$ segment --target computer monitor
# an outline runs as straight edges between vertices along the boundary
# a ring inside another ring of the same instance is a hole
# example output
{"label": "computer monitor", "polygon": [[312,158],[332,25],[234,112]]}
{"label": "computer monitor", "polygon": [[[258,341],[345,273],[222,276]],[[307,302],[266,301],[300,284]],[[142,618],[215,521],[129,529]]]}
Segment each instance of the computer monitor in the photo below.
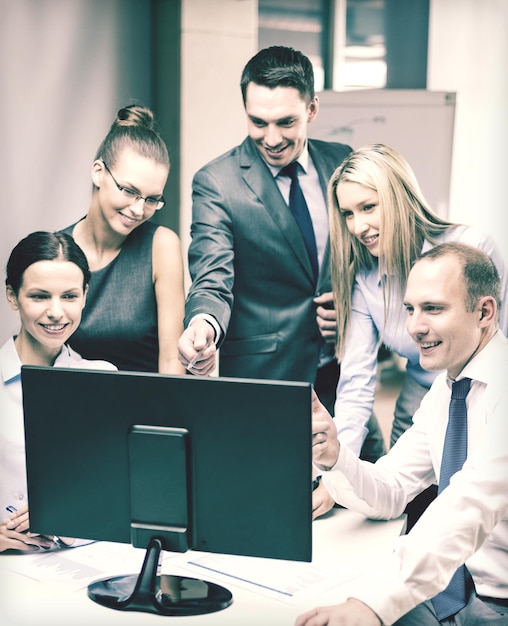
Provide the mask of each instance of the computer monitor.
{"label": "computer monitor", "polygon": [[140,576],[115,577],[90,584],[87,595],[97,602],[117,609],[136,610],[173,615],[197,614],[219,610],[231,604],[231,592],[214,583],[173,576],[158,576],[157,569],[161,550],[181,551],[192,550],[310,562],[312,555],[311,458],[312,386],[308,383],[185,376],[24,366],[22,374],[30,527],[32,532],[97,540],[129,543],[148,549]]}

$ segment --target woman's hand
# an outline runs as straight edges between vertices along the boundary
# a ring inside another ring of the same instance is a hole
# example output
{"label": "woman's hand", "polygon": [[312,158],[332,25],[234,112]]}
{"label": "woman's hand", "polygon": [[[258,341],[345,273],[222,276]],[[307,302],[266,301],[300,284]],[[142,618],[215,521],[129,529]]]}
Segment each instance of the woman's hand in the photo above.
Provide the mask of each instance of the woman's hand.
{"label": "woman's hand", "polygon": [[25,505],[18,510],[10,514],[4,521],[8,528],[19,533],[23,533],[29,531],[29,524],[28,505]]}
{"label": "woman's hand", "polygon": [[29,532],[29,520],[28,507],[26,504],[18,511],[11,514],[0,523],[0,552],[11,549],[29,552],[41,549],[48,549],[54,546],[54,542],[52,538],[41,535],[34,534]]}

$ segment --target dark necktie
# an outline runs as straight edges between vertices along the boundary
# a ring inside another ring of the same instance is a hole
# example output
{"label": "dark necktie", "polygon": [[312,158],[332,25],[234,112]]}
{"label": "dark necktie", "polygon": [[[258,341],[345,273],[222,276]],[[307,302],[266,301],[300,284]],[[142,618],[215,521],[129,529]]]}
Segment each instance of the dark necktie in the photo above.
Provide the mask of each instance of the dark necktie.
{"label": "dark necktie", "polygon": [[318,262],[316,242],[313,226],[306,202],[298,180],[298,162],[294,161],[280,170],[279,174],[291,177],[291,184],[289,198],[289,207],[294,216],[302,234],[307,251],[312,267],[315,281],[318,276]]}
{"label": "dark necktie", "polygon": [[[449,417],[444,444],[442,462],[438,490],[438,494],[448,486],[451,476],[461,469],[467,456],[467,411],[465,399],[470,389],[471,379],[464,378],[452,384],[452,392],[449,410]],[[432,601],[438,620],[442,620],[455,614],[467,604],[465,578],[467,569],[463,564],[455,573],[447,587],[433,598]]]}

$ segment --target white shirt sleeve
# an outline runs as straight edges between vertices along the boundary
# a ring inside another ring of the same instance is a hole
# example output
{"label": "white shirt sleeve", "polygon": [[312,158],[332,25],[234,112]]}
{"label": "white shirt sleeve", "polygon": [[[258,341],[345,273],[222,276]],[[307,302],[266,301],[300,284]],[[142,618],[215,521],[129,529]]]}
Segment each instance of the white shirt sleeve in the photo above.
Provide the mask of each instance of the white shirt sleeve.
{"label": "white shirt sleeve", "polygon": [[[497,597],[508,597],[508,489],[508,420],[508,399],[500,384],[496,390],[475,379],[468,401],[468,424],[470,433],[467,459],[462,469],[453,476],[448,487],[433,501],[407,535],[400,537],[390,558],[383,564],[383,568],[362,579],[352,595],[369,605],[386,624],[391,624],[408,611],[445,588],[457,567],[465,562],[473,576],[479,594]],[[439,475],[450,394],[444,376],[437,379],[415,416],[413,427],[403,434],[392,449],[374,465],[360,461],[346,448],[341,448],[336,467],[322,476],[323,483],[338,502],[372,517],[388,518],[399,515],[407,502]]]}
{"label": "white shirt sleeve", "polygon": [[353,299],[352,315],[345,342],[343,358],[341,362],[341,371],[337,388],[337,396],[334,409],[334,419],[341,444],[348,446],[358,457],[368,432],[367,425],[373,408],[376,386],[378,341],[378,333],[358,284],[356,284]]}

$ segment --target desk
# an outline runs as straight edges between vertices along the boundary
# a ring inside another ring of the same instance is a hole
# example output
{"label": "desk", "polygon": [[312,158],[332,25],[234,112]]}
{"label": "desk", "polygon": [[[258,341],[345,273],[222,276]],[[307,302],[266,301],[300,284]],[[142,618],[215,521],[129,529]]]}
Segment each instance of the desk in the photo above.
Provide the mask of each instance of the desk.
{"label": "desk", "polygon": [[[318,605],[333,604],[345,600],[352,583],[351,576],[381,563],[391,551],[396,537],[403,531],[405,517],[386,522],[368,520],[362,515],[343,509],[333,509],[329,514],[313,522],[313,565],[339,575],[344,574],[342,583],[313,595],[286,602],[275,599],[228,581],[208,575],[202,578],[216,581],[230,589],[233,594],[233,604],[224,610],[211,614],[185,617],[169,617],[142,613],[118,611],[102,607],[89,599],[85,588],[78,591],[71,591],[44,584],[8,569],[15,559],[18,566],[24,555],[0,555],[0,619],[3,626],[31,626],[36,623],[40,626],[121,626],[160,626],[164,620],[177,622],[183,626],[258,626],[263,623],[267,626],[293,626],[296,618],[301,613]],[[200,576],[176,565],[170,557],[163,562],[162,572],[198,577]],[[118,574],[132,573],[121,570]]]}

